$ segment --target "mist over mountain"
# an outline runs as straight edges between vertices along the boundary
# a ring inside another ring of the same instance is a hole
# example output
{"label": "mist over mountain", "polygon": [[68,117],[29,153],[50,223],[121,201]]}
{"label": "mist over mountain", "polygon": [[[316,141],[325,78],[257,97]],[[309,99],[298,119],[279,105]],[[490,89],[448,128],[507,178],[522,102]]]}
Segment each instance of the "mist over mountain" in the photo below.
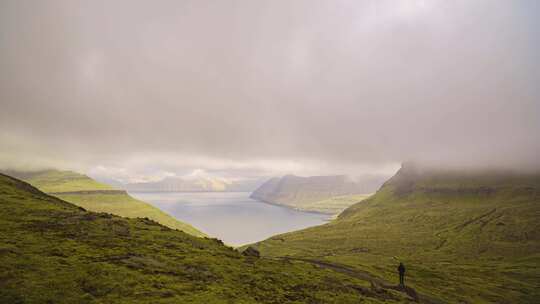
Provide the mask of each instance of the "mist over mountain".
{"label": "mist over mountain", "polygon": [[411,160],[461,166],[495,166],[525,169],[540,167],[540,90],[539,1],[480,0],[476,1],[317,1],[300,0],[286,5],[278,1],[239,1],[227,2],[171,1],[35,1],[4,0],[0,2],[0,165],[15,167],[54,167],[89,172],[101,166],[109,173],[131,174],[202,169],[226,172],[244,177],[254,176],[354,174],[364,172],[393,174],[401,162]]}
{"label": "mist over mountain", "polygon": [[153,182],[145,182],[121,184],[122,188],[128,191],[141,192],[250,192],[254,190],[264,182],[264,179],[237,180],[233,181],[219,178],[204,178],[188,179],[180,177],[169,177],[162,180]]}
{"label": "mist over mountain", "polygon": [[[184,0],[0,0],[0,171],[14,175],[0,175],[0,303],[288,303],[301,304],[413,303],[538,303],[540,293],[540,0],[238,0],[216,1]],[[224,245],[259,241],[242,252]]]}

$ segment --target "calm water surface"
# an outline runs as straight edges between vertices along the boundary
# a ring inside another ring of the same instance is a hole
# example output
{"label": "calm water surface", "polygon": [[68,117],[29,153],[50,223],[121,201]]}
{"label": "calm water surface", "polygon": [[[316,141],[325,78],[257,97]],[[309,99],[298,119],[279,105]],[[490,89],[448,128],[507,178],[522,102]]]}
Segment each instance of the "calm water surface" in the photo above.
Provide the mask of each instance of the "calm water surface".
{"label": "calm water surface", "polygon": [[269,204],[250,199],[248,192],[210,193],[152,192],[154,193],[130,192],[132,196],[149,203],[174,216],[179,220],[189,223],[210,236],[219,238],[229,245],[236,246],[263,240],[273,235],[322,224],[328,220],[329,216],[317,213],[303,212],[284,207]]}

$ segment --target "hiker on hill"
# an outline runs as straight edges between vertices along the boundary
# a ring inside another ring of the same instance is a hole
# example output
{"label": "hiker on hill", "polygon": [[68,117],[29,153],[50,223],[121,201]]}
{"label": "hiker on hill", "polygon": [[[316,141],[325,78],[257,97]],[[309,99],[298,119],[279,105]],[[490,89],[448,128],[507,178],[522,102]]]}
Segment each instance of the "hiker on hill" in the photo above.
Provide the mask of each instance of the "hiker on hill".
{"label": "hiker on hill", "polygon": [[397,269],[398,269],[400,282],[400,286],[405,286],[404,284],[404,280],[405,270],[406,270],[404,265],[400,261],[400,263]]}

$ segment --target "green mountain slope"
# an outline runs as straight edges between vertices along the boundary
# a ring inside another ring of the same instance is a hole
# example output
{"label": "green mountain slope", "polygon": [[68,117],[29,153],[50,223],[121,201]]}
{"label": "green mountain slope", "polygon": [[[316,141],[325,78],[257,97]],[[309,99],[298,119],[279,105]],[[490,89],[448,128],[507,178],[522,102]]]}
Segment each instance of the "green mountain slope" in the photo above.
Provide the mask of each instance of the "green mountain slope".
{"label": "green mountain slope", "polygon": [[362,201],[366,199],[373,194],[353,194],[351,195],[336,196],[321,200],[317,201],[304,203],[302,206],[302,210],[308,211],[312,211],[329,214],[337,215],[350,206],[354,204]]}
{"label": "green mountain slope", "polygon": [[125,217],[135,218],[139,217],[143,218],[146,217],[174,229],[178,229],[190,234],[197,236],[206,236],[205,234],[188,224],[177,220],[171,216],[157,208],[149,204],[132,197],[122,190],[118,190],[108,185],[96,181],[85,175],[70,171],[48,170],[43,171],[29,172],[5,172],[31,184],[42,191],[53,195],[62,199],[91,211],[109,213]]}
{"label": "green mountain slope", "polygon": [[267,181],[255,190],[250,197],[257,200],[269,203],[287,206],[298,210],[313,211],[336,215],[344,209],[355,203],[360,201],[368,196],[372,193],[381,185],[383,180],[378,176],[366,176],[354,180],[344,175],[332,176],[317,176],[303,177],[291,175],[287,175],[280,178],[273,178]]}
{"label": "green mountain slope", "polygon": [[127,219],[103,213],[90,212],[54,197],[45,194],[26,183],[0,174],[0,303],[341,303],[394,303],[406,301],[407,296],[392,289],[383,290],[370,287],[369,282],[326,269],[320,269],[304,262],[275,260],[245,256],[214,239],[198,238],[176,230],[172,230],[148,219]]}
{"label": "green mountain slope", "polygon": [[51,193],[74,192],[79,191],[116,190],[113,187],[96,181],[87,176],[71,171],[49,170],[45,170],[41,171],[25,172],[7,171],[6,173],[28,182],[42,191],[47,193]]}
{"label": "green mountain slope", "polygon": [[287,256],[326,262],[369,272],[387,280],[397,281],[396,266],[402,260],[408,268],[406,282],[421,292],[451,303],[534,303],[540,296],[540,174],[518,174],[506,172],[463,172],[422,169],[412,166],[405,166],[382,187],[374,196],[347,209],[334,221],[328,224],[273,237],[256,245],[263,256]]}

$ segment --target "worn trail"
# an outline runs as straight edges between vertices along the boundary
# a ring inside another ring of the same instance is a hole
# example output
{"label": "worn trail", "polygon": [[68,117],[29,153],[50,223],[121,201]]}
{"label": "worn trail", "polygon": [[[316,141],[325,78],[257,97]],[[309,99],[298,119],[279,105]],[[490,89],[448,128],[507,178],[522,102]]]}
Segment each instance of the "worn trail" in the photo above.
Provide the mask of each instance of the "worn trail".
{"label": "worn trail", "polygon": [[426,295],[417,293],[415,289],[407,286],[403,287],[398,285],[394,285],[391,283],[380,278],[378,278],[367,272],[351,268],[347,266],[318,260],[304,258],[288,257],[281,257],[277,259],[288,260],[292,260],[301,261],[313,264],[323,268],[329,269],[357,278],[369,281],[375,286],[385,289],[390,289],[405,293],[415,301],[420,303],[433,304],[443,304],[445,302]]}

